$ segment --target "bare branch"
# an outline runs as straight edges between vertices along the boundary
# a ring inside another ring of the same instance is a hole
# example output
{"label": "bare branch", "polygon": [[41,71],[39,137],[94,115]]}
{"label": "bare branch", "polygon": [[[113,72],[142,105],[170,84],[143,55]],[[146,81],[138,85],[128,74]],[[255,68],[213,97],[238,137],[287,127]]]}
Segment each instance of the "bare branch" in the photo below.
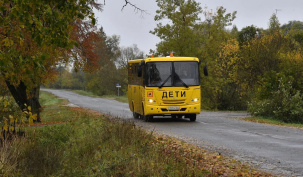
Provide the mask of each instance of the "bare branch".
{"label": "bare branch", "polygon": [[142,9],[138,7],[134,4],[129,1],[130,0],[125,0],[125,6],[124,4],[121,10],[122,12],[124,8],[128,5],[132,6],[134,9],[134,10],[136,13],[140,11],[141,13],[142,15],[142,13],[149,14],[147,11]]}
{"label": "bare branch", "polygon": [[[144,13],[150,15],[147,11],[142,9],[138,7],[134,4],[129,1],[130,0],[125,0],[125,3],[122,8],[121,10],[122,12],[124,8],[128,5],[132,6],[133,7],[135,12],[138,13],[136,12],[141,12],[141,17],[143,13],[144,15]],[[106,2],[106,1],[107,0],[104,0],[104,6]]]}

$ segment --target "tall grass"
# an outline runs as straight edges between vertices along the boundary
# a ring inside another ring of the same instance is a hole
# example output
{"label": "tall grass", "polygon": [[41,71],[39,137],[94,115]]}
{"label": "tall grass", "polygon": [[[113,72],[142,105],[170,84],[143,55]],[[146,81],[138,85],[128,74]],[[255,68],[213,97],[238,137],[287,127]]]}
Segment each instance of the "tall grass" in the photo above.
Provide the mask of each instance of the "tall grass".
{"label": "tall grass", "polygon": [[164,156],[162,153],[164,146],[153,146],[154,138],[150,134],[143,131],[132,124],[126,122],[114,121],[102,118],[92,118],[87,114],[78,114],[77,120],[70,123],[28,129],[26,138],[18,142],[11,143],[5,145],[5,151],[10,153],[6,156],[4,165],[2,175],[7,176],[47,176],[51,175],[58,176],[134,176],[186,176],[193,173],[203,175],[203,171],[196,171],[187,169],[185,160],[175,161],[170,155]]}

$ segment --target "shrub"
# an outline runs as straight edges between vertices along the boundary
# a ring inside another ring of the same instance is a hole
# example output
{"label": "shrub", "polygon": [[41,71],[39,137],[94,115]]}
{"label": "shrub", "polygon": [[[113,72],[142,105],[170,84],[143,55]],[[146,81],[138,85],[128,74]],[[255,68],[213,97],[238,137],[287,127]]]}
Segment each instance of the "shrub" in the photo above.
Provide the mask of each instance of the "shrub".
{"label": "shrub", "polygon": [[[300,90],[294,89],[292,85],[292,79],[282,76],[278,80],[278,88],[274,89],[268,94],[267,98],[263,96],[261,97],[257,97],[257,99],[253,101],[248,104],[248,111],[254,115],[258,116],[271,117],[281,120],[285,122],[303,122],[303,96]],[[268,87],[269,83],[265,83],[263,87]],[[260,90],[266,90],[261,88],[257,94],[261,95]]]}

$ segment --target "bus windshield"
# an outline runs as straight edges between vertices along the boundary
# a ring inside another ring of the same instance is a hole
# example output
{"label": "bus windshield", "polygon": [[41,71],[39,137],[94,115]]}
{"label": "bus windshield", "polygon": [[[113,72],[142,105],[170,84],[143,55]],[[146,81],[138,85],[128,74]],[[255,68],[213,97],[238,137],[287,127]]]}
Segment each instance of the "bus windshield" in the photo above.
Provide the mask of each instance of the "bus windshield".
{"label": "bus windshield", "polygon": [[146,86],[153,87],[173,87],[171,86],[178,87],[182,87],[195,86],[200,85],[199,80],[199,67],[198,62],[188,61],[176,61],[172,62],[165,61],[161,62],[150,62],[146,63],[146,77],[145,75],[146,82]]}

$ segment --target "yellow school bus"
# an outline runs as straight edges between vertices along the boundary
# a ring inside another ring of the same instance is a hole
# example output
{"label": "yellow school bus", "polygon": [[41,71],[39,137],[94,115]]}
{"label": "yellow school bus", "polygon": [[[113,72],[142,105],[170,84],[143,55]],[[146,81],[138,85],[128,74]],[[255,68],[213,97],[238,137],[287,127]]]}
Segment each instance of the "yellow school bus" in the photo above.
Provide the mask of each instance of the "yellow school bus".
{"label": "yellow school bus", "polygon": [[183,118],[181,117],[189,118],[191,122],[196,120],[196,115],[200,113],[200,82],[199,59],[194,57],[159,57],[155,58],[151,58],[132,60],[128,61],[128,92],[129,108],[133,113],[133,118],[141,118],[147,121],[151,121],[154,116],[170,116],[173,118]]}

